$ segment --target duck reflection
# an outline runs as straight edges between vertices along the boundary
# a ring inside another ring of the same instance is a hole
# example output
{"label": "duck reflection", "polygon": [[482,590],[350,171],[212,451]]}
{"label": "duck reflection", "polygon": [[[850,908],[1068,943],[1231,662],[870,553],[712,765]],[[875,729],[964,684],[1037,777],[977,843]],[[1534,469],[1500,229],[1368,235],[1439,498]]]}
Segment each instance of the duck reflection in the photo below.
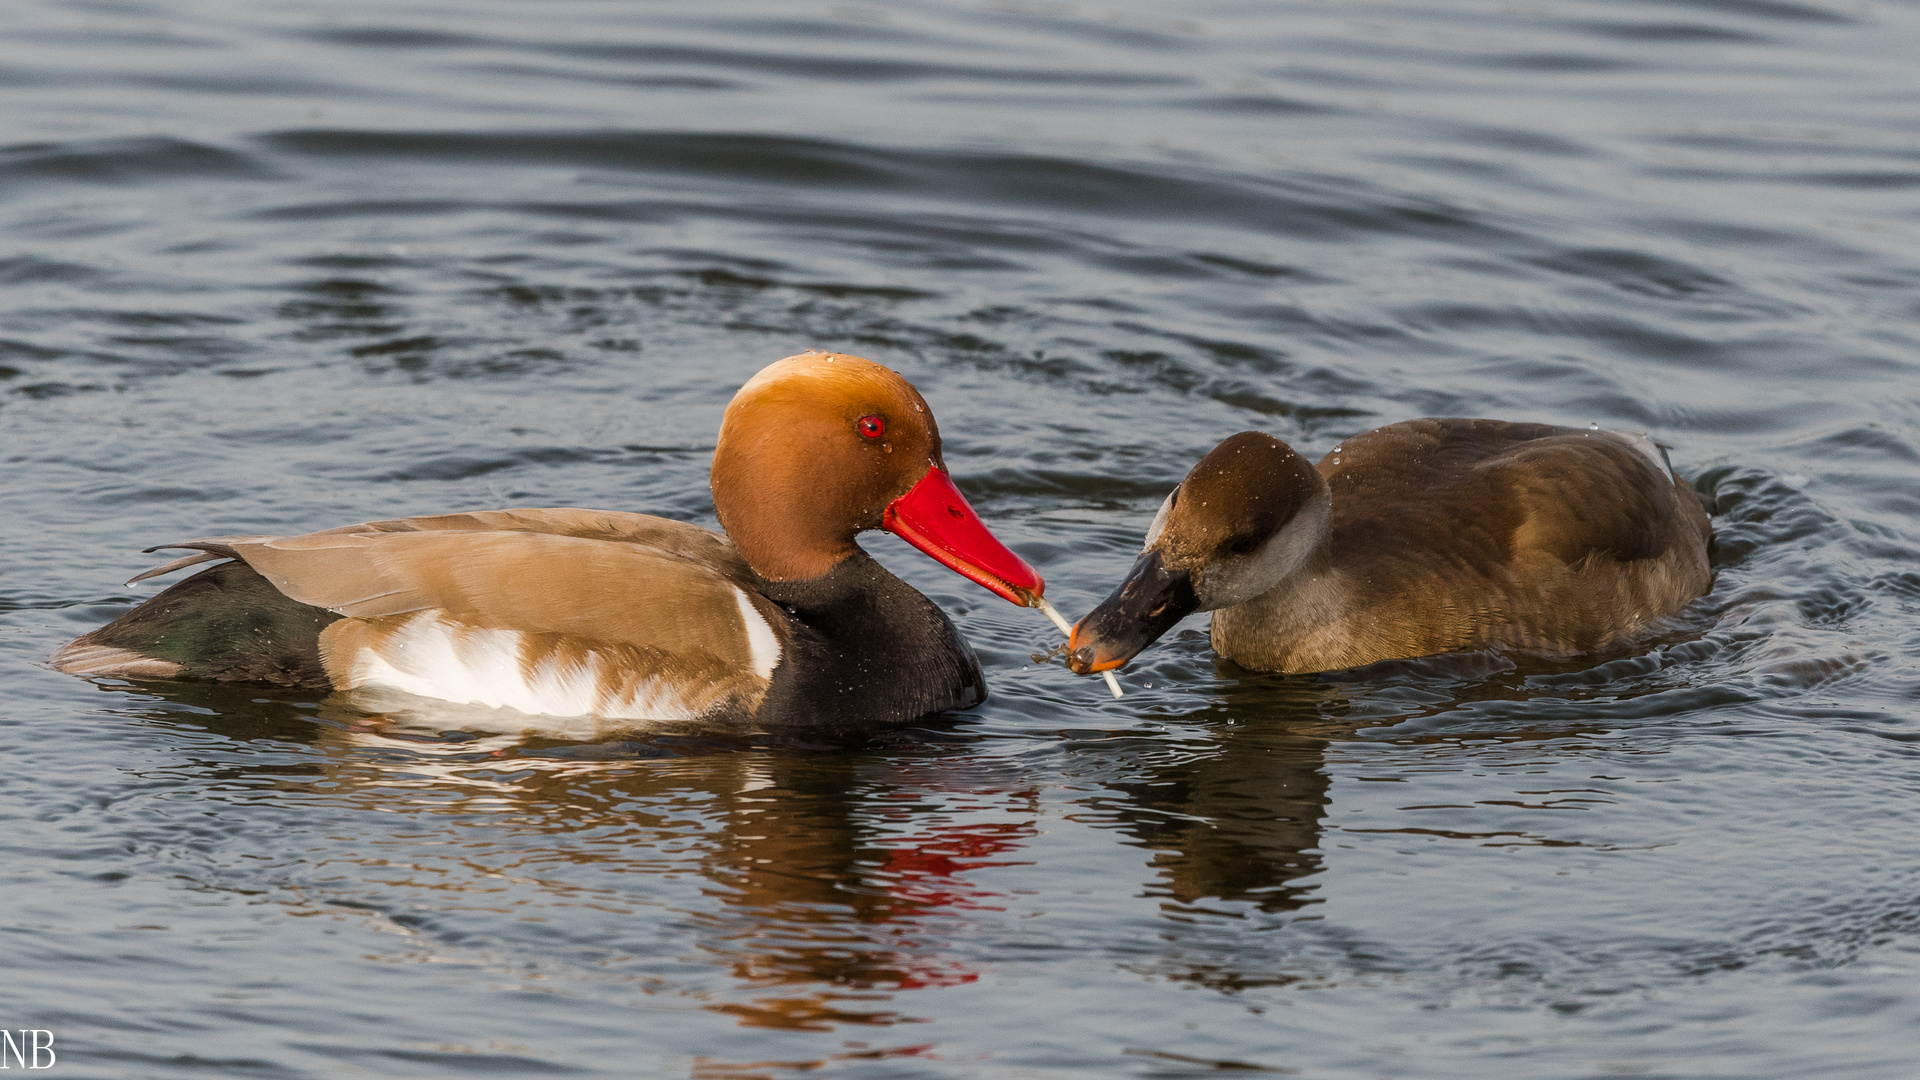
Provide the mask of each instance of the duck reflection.
{"label": "duck reflection", "polygon": [[[668,733],[588,746],[455,729],[443,709],[369,712],[342,698],[302,705],[294,695],[198,684],[140,686],[161,697],[138,710],[155,718],[216,732],[238,741],[299,741],[318,751],[314,763],[271,773],[281,790],[323,792],[329,803],[411,815],[404,858],[417,859],[425,846],[445,852],[432,902],[456,911],[459,891],[500,893],[502,877],[532,888],[536,907],[576,903],[643,916],[656,911],[696,928],[674,959],[653,948],[653,960],[727,971],[733,985],[718,992],[692,990],[710,1010],[749,1026],[822,1031],[845,1025],[887,1025],[919,1019],[901,1010],[901,992],[971,983],[980,973],[952,937],[965,923],[946,914],[1004,908],[1007,898],[978,882],[973,870],[1021,862],[1037,816],[1037,792],[945,749],[942,732],[922,731],[875,751],[763,745]],[[366,865],[391,865],[365,849]],[[423,902],[410,895],[393,899],[399,907]]]}
{"label": "duck reflection", "polygon": [[[1145,751],[1129,747],[1125,764],[1103,783],[1112,794],[1094,801],[1135,842],[1152,853],[1150,894],[1161,896],[1170,921],[1212,914],[1238,915],[1240,906],[1274,916],[1318,902],[1315,875],[1324,869],[1322,843],[1330,796],[1329,746],[1357,739],[1360,729],[1414,725],[1397,743],[1451,742],[1463,737],[1460,729],[1418,730],[1426,722],[1460,716],[1464,706],[1498,717],[1488,705],[1510,705],[1522,714],[1477,737],[1541,741],[1599,731],[1584,718],[1564,717],[1537,728],[1526,720],[1549,720],[1536,706],[1543,693],[1572,702],[1598,694],[1614,702],[1667,690],[1679,682],[1658,659],[1636,654],[1556,662],[1479,652],[1378,664],[1319,676],[1274,676],[1249,673],[1219,658],[1204,689],[1205,705],[1188,713],[1154,717],[1170,733]],[[1143,672],[1149,681],[1177,682],[1197,656],[1172,658],[1163,669]]]}
{"label": "duck reflection", "polygon": [[[142,686],[136,714],[219,733],[233,745],[192,754],[194,774],[219,778],[204,797],[268,786],[319,801],[331,819],[366,810],[362,823],[308,838],[320,860],[367,871],[322,879],[330,895],[381,911],[444,913],[449,931],[437,946],[458,959],[463,941],[492,935],[512,951],[598,973],[611,966],[745,1026],[808,1031],[914,1022],[912,992],[976,982],[983,960],[1004,956],[1009,921],[1044,912],[1049,900],[1011,893],[1020,873],[981,871],[1034,863],[1045,786],[1047,813],[1093,827],[1081,840],[1101,869],[1052,867],[1103,893],[1102,906],[1117,911],[1141,891],[1158,902],[1160,928],[1144,973],[1229,990],[1309,979],[1287,935],[1244,932],[1305,917],[1319,898],[1330,797],[1329,751],[1366,728],[1412,723],[1396,741],[1459,740],[1466,702],[1514,704],[1485,714],[1539,713],[1538,679],[1573,699],[1572,677],[1491,664],[1381,669],[1342,680],[1246,675],[1223,663],[1203,682],[1176,656],[1143,680],[1187,676],[1178,693],[1139,696],[1140,723],[1059,743],[1072,764],[1035,781],[1032,760],[986,753],[963,730],[917,729],[882,745],[842,749],[717,740],[712,735],[658,733],[587,745],[488,733],[453,714],[372,710],[348,701],[302,702],[297,694],[193,684]],[[1145,871],[1116,870],[1101,827],[1145,852]],[[1568,734],[1575,709],[1560,723],[1509,723],[1503,736],[1548,738]],[[1140,961],[1131,941],[1111,962],[1132,969]],[[1650,693],[1670,677],[1652,673],[1640,685]]]}
{"label": "duck reflection", "polygon": [[[909,777],[863,753],[807,758],[786,754],[754,755],[742,762],[739,785],[727,795],[721,829],[703,870],[728,909],[713,920],[714,934],[704,947],[723,956],[742,986],[772,993],[712,1006],[754,1026],[823,1030],[835,1024],[891,1023],[907,1017],[868,1004],[890,1000],[893,991],[973,983],[979,972],[952,952],[946,929],[932,915],[1001,906],[1005,898],[969,880],[967,871],[1019,861],[1017,852],[1034,832],[1035,792],[955,787],[934,767],[908,768]],[[955,807],[964,808],[966,821],[950,820]]]}
{"label": "duck reflection", "polygon": [[1313,902],[1315,887],[1305,880],[1323,869],[1319,848],[1322,822],[1327,812],[1329,780],[1323,766],[1327,740],[1256,724],[1214,725],[1211,750],[1153,768],[1143,777],[1110,784],[1126,797],[1113,807],[1114,816],[1137,842],[1154,853],[1150,863],[1159,878],[1156,891],[1173,901],[1168,910],[1197,907],[1211,900],[1250,904],[1269,914],[1292,910]]}
{"label": "duck reflection", "polygon": [[1347,707],[1341,690],[1310,679],[1248,675],[1225,661],[1212,665],[1214,678],[1196,686],[1191,674],[1197,655],[1151,666],[1137,677],[1143,696],[1153,684],[1177,688],[1162,700],[1200,705],[1151,717],[1161,731],[1145,742],[1131,738],[1094,742],[1089,753],[1111,744],[1113,757],[1100,772],[1104,792],[1086,800],[1097,821],[1110,822],[1148,855],[1143,895],[1157,899],[1163,921],[1156,958],[1148,965],[1154,974],[1226,989],[1291,981],[1279,956],[1253,954],[1244,933],[1217,934],[1225,919],[1244,929],[1242,920],[1275,921],[1319,902],[1317,876],[1325,868],[1320,845],[1330,797],[1326,753],[1333,740],[1352,735],[1352,726],[1336,715]]}

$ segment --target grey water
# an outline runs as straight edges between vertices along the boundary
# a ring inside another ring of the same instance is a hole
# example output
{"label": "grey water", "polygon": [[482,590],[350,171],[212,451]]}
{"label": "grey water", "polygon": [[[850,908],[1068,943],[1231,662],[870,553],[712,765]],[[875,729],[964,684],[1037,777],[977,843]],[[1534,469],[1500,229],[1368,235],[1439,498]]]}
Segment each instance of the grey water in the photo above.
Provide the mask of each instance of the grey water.
{"label": "grey water", "polygon": [[[14,0],[0,16],[0,1028],[50,1033],[60,1077],[927,1077],[1908,1078],[1920,1049],[1920,6],[1888,0],[1372,0],[663,2],[451,0]],[[981,654],[993,695],[983,706],[856,746],[666,737],[593,746],[405,724],[311,692],[73,679],[43,667],[51,649],[152,593],[141,547],[206,534],[303,531],[376,518],[496,506],[599,505],[713,524],[705,471],[724,402],[763,363],[820,346],[899,368],[931,401],[958,485],[1076,617],[1123,573],[1159,500],[1218,438],[1258,428],[1317,456],[1355,432],[1419,415],[1489,416],[1651,432],[1716,511],[1713,591],[1638,649],[1553,664],[1488,654],[1394,663],[1322,678],[1255,676],[1211,657],[1197,616],[1126,670],[1124,700],[1035,656],[1060,635],[884,535],[868,548],[945,607]]]}

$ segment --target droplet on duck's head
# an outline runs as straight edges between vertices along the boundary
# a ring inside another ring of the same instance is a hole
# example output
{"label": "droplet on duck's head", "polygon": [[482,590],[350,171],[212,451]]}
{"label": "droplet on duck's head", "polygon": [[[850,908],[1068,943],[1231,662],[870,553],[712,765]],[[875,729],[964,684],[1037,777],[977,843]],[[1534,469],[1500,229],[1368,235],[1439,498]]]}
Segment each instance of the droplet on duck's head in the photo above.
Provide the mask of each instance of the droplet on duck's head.
{"label": "droplet on duck's head", "polygon": [[1178,498],[1169,503],[1168,518],[1160,544],[1170,565],[1191,563],[1225,554],[1244,554],[1248,538],[1262,541],[1282,527],[1324,486],[1310,464],[1279,439],[1259,432],[1243,432],[1224,440],[1195,465],[1181,484]]}

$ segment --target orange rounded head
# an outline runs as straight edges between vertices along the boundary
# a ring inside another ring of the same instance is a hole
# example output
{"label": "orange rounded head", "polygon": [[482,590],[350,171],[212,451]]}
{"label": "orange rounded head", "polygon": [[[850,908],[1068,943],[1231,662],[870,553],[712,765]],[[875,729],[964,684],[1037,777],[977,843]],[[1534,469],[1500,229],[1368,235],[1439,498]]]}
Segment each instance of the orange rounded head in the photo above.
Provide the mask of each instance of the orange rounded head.
{"label": "orange rounded head", "polygon": [[1045,592],[1042,577],[990,533],[948,477],[935,418],[919,393],[900,374],[860,356],[810,351],[781,360],[761,370],[736,393],[723,418],[712,469],[712,492],[721,524],[754,571],[771,581],[819,578],[858,549],[853,540],[862,530],[887,529],[952,569],[1017,604],[1028,604]]}

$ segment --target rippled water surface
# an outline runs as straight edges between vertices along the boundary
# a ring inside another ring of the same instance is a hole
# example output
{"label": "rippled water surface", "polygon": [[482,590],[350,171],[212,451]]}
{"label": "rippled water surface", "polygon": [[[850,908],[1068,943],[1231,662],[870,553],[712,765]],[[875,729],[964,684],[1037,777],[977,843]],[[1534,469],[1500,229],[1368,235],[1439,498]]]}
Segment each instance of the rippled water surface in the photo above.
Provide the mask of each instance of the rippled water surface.
{"label": "rippled water surface", "polygon": [[[887,3],[19,0],[0,12],[0,743],[0,1027],[54,1032],[61,1077],[1153,1077],[1911,1077],[1920,1033],[1920,7],[1830,0]],[[854,748],[663,739],[593,747],[489,735],[456,716],[424,729],[295,692],[78,681],[42,666],[52,648],[152,593],[115,584],[153,563],[138,548],[194,535],[302,531],[372,518],[506,505],[602,505],[712,523],[706,469],[723,403],[764,362],[814,346],[860,353],[906,372],[936,408],[959,485],[1076,615],[1114,584],[1163,494],[1221,436],[1256,427],[1317,455],[1352,433],[1419,415],[1488,416],[1651,431],[1716,508],[1715,588],[1646,649],[1554,667],[1486,655],[1393,664],[1326,678],[1252,676],[1212,659],[1197,617],[1128,670],[1125,700],[1030,656],[1058,635],[884,535],[868,547],[949,610],[982,655],[994,695],[982,708]]]}

